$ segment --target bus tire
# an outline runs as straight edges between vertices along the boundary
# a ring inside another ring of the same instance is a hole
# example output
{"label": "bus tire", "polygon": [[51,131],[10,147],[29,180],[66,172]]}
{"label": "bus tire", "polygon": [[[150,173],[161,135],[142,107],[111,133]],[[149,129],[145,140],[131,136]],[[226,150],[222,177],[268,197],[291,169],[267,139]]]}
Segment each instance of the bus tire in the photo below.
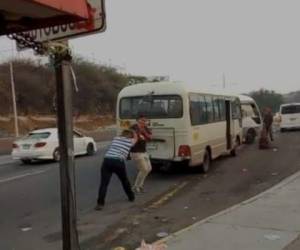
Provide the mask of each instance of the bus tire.
{"label": "bus tire", "polygon": [[201,169],[203,173],[207,173],[210,169],[211,165],[211,157],[210,153],[208,149],[206,149],[203,157],[203,161],[201,165]]}

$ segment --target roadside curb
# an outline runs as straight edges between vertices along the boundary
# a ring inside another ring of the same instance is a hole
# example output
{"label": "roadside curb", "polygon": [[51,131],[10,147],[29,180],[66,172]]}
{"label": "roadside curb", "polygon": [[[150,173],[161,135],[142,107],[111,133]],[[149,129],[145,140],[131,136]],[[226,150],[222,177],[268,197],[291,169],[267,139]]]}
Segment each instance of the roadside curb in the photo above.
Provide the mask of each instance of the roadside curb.
{"label": "roadside curb", "polygon": [[274,191],[282,188],[296,179],[300,177],[300,170],[292,175],[284,179],[279,183],[272,187],[257,195],[239,203],[208,217],[191,225],[184,228],[160,240],[155,241],[156,244],[166,243],[168,241],[175,238],[181,234],[182,233],[189,231],[198,226],[206,223],[215,218],[226,214],[243,206],[253,202],[258,199],[266,195],[274,192]]}

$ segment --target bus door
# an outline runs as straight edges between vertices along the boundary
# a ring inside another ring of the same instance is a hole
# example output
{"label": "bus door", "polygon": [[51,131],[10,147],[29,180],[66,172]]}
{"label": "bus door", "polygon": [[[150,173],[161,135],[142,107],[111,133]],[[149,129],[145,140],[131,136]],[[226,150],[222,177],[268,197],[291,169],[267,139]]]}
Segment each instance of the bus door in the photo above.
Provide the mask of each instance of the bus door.
{"label": "bus door", "polygon": [[232,147],[232,136],[231,132],[232,130],[231,107],[231,101],[229,100],[225,100],[225,104],[226,122],[226,138],[227,150],[230,150]]}

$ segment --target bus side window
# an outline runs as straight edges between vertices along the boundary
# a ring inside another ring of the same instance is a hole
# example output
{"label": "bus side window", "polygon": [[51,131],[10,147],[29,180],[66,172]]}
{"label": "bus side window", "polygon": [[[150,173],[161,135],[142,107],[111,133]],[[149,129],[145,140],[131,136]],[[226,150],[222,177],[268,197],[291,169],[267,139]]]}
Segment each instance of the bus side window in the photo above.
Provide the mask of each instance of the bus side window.
{"label": "bus side window", "polygon": [[241,119],[242,115],[241,117],[241,112],[240,103],[236,98],[235,100],[231,102],[232,110],[232,118],[235,119]]}
{"label": "bus side window", "polygon": [[198,98],[199,103],[200,119],[200,124],[206,124],[208,121],[207,110],[205,98],[203,95],[200,95],[198,96],[199,100]]}
{"label": "bus side window", "polygon": [[214,117],[214,121],[220,121],[220,117],[219,102],[218,97],[214,97],[213,100]]}
{"label": "bus side window", "polygon": [[214,120],[214,112],[213,108],[212,97],[210,96],[205,96],[206,105],[207,111],[207,121],[209,122],[213,122]]}
{"label": "bus side window", "polygon": [[223,98],[219,98],[218,101],[219,102],[220,116],[221,121],[227,120],[226,119],[225,104],[225,100]]}
{"label": "bus side window", "polygon": [[200,123],[200,112],[199,108],[198,95],[194,94],[190,94],[190,114],[191,124],[194,125],[199,125]]}

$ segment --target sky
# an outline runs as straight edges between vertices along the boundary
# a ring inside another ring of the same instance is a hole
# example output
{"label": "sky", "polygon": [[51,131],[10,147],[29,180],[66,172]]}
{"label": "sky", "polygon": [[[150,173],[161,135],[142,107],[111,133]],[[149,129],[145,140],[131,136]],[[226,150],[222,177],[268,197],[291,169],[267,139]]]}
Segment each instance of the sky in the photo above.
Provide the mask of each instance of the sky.
{"label": "sky", "polygon": [[[201,89],[216,90],[222,90],[223,74],[225,78],[225,90],[236,93],[244,93],[261,88],[272,89],[281,93],[300,90],[300,2],[296,0],[172,0],[106,0],[107,27],[106,32],[72,40],[71,47],[75,53],[94,61],[120,67],[125,73],[149,76],[169,76],[171,80],[184,82],[188,85]],[[0,43],[0,55],[5,55],[4,50],[11,47],[11,41],[1,38]]]}

